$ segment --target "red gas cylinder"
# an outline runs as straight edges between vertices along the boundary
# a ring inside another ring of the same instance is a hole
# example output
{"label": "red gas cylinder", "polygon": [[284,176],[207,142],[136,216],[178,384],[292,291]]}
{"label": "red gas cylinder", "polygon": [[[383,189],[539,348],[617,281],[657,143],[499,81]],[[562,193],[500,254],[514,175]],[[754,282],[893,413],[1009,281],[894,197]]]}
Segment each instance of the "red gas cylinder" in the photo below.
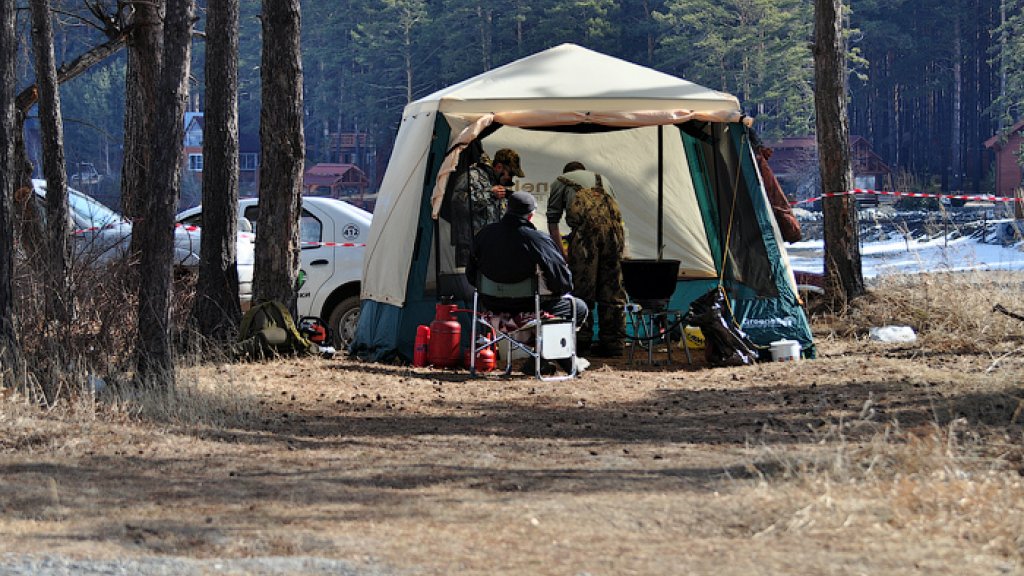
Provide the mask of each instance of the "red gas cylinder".
{"label": "red gas cylinder", "polygon": [[430,338],[430,328],[425,325],[419,325],[417,329],[414,345],[413,365],[417,367],[425,367],[428,363],[428,350]]}
{"label": "red gas cylinder", "polygon": [[429,328],[430,332],[430,340],[428,350],[428,363],[434,367],[449,368],[457,366],[461,360],[460,346],[461,334],[461,325],[454,316],[457,306],[453,304],[438,303],[436,307],[436,315]]}
{"label": "red gas cylinder", "polygon": [[[497,357],[495,351],[489,347],[481,350],[477,353],[474,366],[475,370],[481,372],[488,372],[494,370],[497,364]],[[463,361],[466,368],[470,368],[472,349],[466,349]]]}

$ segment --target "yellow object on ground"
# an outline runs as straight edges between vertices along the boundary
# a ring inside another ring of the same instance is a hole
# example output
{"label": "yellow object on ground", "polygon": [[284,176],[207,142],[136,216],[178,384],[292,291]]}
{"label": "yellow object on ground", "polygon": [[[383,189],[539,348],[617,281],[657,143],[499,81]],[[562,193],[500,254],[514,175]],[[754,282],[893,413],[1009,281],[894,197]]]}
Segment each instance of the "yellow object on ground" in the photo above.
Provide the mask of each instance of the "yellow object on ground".
{"label": "yellow object on ground", "polygon": [[[700,328],[692,326],[686,326],[684,329],[685,337],[684,341],[686,346],[692,350],[703,350],[705,347],[705,338]],[[680,342],[680,347],[682,347],[684,343]]]}

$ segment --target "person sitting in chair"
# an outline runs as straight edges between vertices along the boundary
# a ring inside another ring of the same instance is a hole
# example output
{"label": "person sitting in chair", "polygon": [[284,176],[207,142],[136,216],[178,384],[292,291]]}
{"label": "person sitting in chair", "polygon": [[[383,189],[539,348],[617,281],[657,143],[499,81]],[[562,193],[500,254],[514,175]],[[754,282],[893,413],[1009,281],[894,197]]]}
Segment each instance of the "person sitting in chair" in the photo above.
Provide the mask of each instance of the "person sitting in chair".
{"label": "person sitting in chair", "polygon": [[[571,319],[576,308],[576,329],[586,320],[588,312],[586,304],[581,300],[570,295],[573,289],[572,276],[559,248],[555,245],[550,236],[536,229],[531,221],[536,210],[536,201],[530,193],[519,191],[509,195],[506,212],[499,222],[487,225],[475,235],[466,272],[469,283],[476,287],[480,273],[494,282],[511,284],[523,281],[539,273],[539,285],[542,311],[564,319]],[[497,312],[521,312],[534,311],[533,298],[488,298],[481,294],[481,304],[489,310]]]}

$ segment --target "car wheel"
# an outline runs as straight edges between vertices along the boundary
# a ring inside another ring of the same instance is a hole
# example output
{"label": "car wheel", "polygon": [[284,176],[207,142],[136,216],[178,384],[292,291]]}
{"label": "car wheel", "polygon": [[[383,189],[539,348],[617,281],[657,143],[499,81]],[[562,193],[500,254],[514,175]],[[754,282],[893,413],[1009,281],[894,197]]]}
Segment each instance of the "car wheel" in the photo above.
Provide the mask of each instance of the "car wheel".
{"label": "car wheel", "polygon": [[341,301],[331,312],[328,320],[329,326],[333,334],[334,347],[340,352],[346,351],[354,339],[360,314],[360,301],[358,296],[351,296]]}

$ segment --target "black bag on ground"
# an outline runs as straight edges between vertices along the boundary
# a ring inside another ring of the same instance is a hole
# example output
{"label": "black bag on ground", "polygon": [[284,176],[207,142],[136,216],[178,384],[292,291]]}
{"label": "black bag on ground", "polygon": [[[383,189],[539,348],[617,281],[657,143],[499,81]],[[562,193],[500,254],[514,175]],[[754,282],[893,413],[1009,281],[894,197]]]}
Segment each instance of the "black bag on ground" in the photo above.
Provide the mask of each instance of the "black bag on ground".
{"label": "black bag on ground", "polygon": [[700,328],[705,338],[707,360],[713,366],[733,366],[750,365],[758,360],[758,353],[755,346],[744,333],[736,327],[729,317],[725,308],[725,295],[721,289],[716,288],[693,301],[684,318],[686,323]]}

